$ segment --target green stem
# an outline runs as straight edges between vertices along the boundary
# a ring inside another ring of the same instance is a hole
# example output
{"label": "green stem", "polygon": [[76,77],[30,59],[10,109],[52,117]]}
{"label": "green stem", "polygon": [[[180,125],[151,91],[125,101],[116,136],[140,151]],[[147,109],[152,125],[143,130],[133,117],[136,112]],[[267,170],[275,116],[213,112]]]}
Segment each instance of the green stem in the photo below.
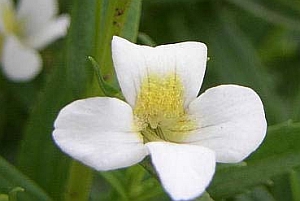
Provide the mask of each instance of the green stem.
{"label": "green stem", "polygon": [[152,164],[149,156],[148,156],[138,164],[140,165],[147,171],[155,178],[159,181],[158,175],[155,169]]}
{"label": "green stem", "polygon": [[113,74],[113,66],[111,56],[111,40],[113,35],[113,27],[115,11],[117,4],[117,0],[110,0],[108,6],[108,12],[104,29],[106,30],[104,34],[103,35],[103,45],[101,46],[103,49],[103,51],[101,55],[100,56],[100,63],[104,63],[106,65],[104,66],[103,67],[103,71],[102,71],[106,81],[110,82],[111,84],[114,79]]}
{"label": "green stem", "polygon": [[[101,70],[103,75],[107,75],[103,81],[110,82],[114,81],[113,72],[111,54],[110,46],[111,44],[111,39],[114,34],[119,34],[119,33],[123,27],[123,23],[125,15],[120,14],[124,12],[119,10],[127,10],[130,0],[123,1],[119,0],[95,0],[96,11],[95,12],[96,18],[94,22],[95,31],[94,40],[95,46],[93,50],[93,55],[98,63],[103,67]],[[66,193],[64,197],[64,201],[87,201],[88,199],[93,179],[92,170],[81,164],[73,160],[70,167],[69,177],[66,186]],[[85,94],[90,96],[94,94],[94,89],[96,85],[96,79],[95,82],[92,82],[92,87],[88,88]],[[120,26],[117,30],[115,27],[116,25]]]}
{"label": "green stem", "polygon": [[20,187],[17,187],[13,189],[9,192],[8,197],[10,198],[7,200],[12,201],[17,201],[17,193],[26,191],[24,189]]}
{"label": "green stem", "polygon": [[65,197],[64,201],[88,201],[91,186],[93,177],[92,170],[86,166],[76,161],[72,161],[70,169],[70,171],[67,186]]}
{"label": "green stem", "polygon": [[294,201],[295,199],[295,201],[300,199],[300,182],[299,178],[300,178],[298,171],[294,170],[291,170],[289,176],[290,176],[290,180],[292,195]]}
{"label": "green stem", "polygon": [[[103,41],[102,37],[103,33],[103,26],[104,26],[102,22],[104,19],[104,17],[102,15],[104,11],[103,10],[103,0],[98,0],[96,4],[96,11],[95,16],[96,14],[95,25],[96,29],[95,34],[95,44],[94,55],[93,55],[96,59],[97,62],[101,61],[100,60],[101,51],[103,50],[102,45]],[[101,49],[102,50],[100,51],[99,49]]]}

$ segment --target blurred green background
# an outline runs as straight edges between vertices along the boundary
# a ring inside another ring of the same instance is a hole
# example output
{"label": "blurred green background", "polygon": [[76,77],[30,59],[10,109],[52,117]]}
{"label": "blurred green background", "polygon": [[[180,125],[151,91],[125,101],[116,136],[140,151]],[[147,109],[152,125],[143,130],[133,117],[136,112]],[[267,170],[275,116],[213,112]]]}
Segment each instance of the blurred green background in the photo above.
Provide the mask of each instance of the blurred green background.
{"label": "blurred green background", "polygon": [[[276,200],[283,201],[300,201],[300,123],[300,75],[300,0],[146,0],[142,2],[138,0],[126,1],[131,7],[125,6],[126,14],[123,20],[114,15],[116,6],[123,7],[121,2],[104,0],[100,1],[92,0],[87,2],[82,0],[60,0],[60,12],[72,14],[72,21],[69,34],[66,39],[60,39],[42,51],[44,62],[43,72],[34,81],[27,83],[12,83],[0,73],[0,156],[0,194],[6,194],[16,187],[23,187],[25,192],[18,192],[18,200],[67,200],[64,193],[70,177],[70,159],[59,151],[54,145],[51,136],[53,122],[60,108],[73,100],[93,95],[101,95],[100,89],[96,87],[93,80],[94,73],[85,57],[89,55],[94,56],[99,63],[106,65],[104,72],[111,83],[116,84],[111,65],[109,45],[111,35],[117,34],[141,44],[163,44],[184,41],[200,41],[207,44],[209,59],[206,74],[201,91],[216,85],[230,83],[251,87],[259,94],[263,101],[269,126],[268,135],[261,148],[247,160],[247,166],[231,166],[219,165],[214,179],[205,196],[199,199],[207,200],[266,201]],[[161,188],[159,183],[154,179],[139,165],[128,169],[103,173],[93,172],[87,168],[82,167],[93,180],[92,184],[90,179],[85,186],[90,189],[89,200],[169,200]],[[121,23],[120,27],[115,27],[115,22]],[[81,200],[81,198],[70,198],[68,200]]]}

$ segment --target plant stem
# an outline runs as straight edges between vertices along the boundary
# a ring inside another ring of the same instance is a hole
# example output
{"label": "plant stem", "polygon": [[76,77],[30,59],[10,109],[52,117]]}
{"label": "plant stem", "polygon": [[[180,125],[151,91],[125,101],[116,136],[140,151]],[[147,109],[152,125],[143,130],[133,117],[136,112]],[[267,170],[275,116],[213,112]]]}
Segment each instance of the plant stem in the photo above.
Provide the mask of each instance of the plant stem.
{"label": "plant stem", "polygon": [[88,201],[91,186],[93,177],[92,170],[86,166],[76,161],[72,161],[71,164],[67,187],[64,201]]}

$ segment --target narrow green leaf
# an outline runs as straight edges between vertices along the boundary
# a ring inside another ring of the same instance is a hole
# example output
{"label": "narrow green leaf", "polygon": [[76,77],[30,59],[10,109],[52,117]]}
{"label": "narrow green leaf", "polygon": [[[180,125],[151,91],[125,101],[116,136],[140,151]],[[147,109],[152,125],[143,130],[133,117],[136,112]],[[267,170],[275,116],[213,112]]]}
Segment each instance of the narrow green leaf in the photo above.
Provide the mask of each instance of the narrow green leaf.
{"label": "narrow green leaf", "polygon": [[288,173],[284,174],[276,175],[275,178],[274,176],[270,182],[270,185],[266,186],[269,189],[276,201],[280,201],[293,200],[292,196],[292,192],[290,186],[290,178],[288,177]]}
{"label": "narrow green leaf", "polygon": [[97,48],[94,55],[95,60],[103,67],[102,70],[103,77],[110,83],[116,83],[116,79],[113,76],[113,68],[111,50],[111,44],[112,36],[115,35],[121,36],[131,41],[135,41],[137,36],[141,9],[141,0],[124,0],[120,1],[116,0],[103,0],[98,2],[98,15],[101,20],[99,21],[100,25],[97,29],[96,37],[96,41],[95,43]]}
{"label": "narrow green leaf", "polygon": [[144,33],[140,32],[138,35],[138,40],[143,44],[148,46],[152,46],[152,47],[156,46],[156,44],[152,38],[148,35]]}
{"label": "narrow green leaf", "polygon": [[55,144],[52,138],[53,124],[56,117],[61,108],[75,99],[81,98],[87,96],[87,89],[92,90],[94,72],[89,66],[89,61],[86,59],[88,55],[93,55],[94,47],[95,25],[95,10],[96,0],[75,0],[72,5],[71,23],[67,39],[66,60],[55,67],[48,82],[39,98],[38,102],[35,106],[29,119],[28,123],[22,143],[19,156],[19,166],[22,171],[42,187],[56,200],[64,199],[65,185],[68,178],[69,164],[70,161],[66,155],[61,152]]}
{"label": "narrow green leaf", "polygon": [[[129,7],[130,9],[131,2],[133,2],[133,0],[117,0],[115,7],[113,18],[113,23],[112,34],[114,35],[119,34],[117,35],[121,35],[121,32],[124,31],[124,30],[126,26],[124,26],[125,24],[126,19],[128,18],[128,14],[130,14],[131,13]],[[130,22],[130,26],[136,24],[131,23]],[[133,32],[136,33],[135,29],[133,29]]]}
{"label": "narrow green leaf", "polygon": [[24,192],[25,190],[25,189],[20,187],[16,187],[14,188],[10,191],[8,195],[9,197],[9,201],[17,201],[18,199],[17,198],[17,194],[21,192]]}
{"label": "narrow green leaf", "polygon": [[90,190],[92,178],[93,177],[90,168],[87,167],[76,161],[72,161],[68,181],[66,185],[66,190],[64,200],[67,201],[88,201]]}
{"label": "narrow green leaf", "polygon": [[126,169],[107,172],[100,172],[101,176],[109,183],[113,190],[111,193],[111,197],[118,200],[134,200],[143,201],[152,200],[156,200],[155,198],[159,199],[159,200],[163,198],[163,196],[167,198],[166,194],[163,190],[161,185],[157,179],[148,174],[148,173],[142,166],[136,165]]}
{"label": "narrow green leaf", "polygon": [[209,191],[213,198],[221,198],[230,197],[243,192],[252,187],[262,184],[269,184],[273,176],[287,173],[296,167],[300,165],[300,123],[288,123],[275,126],[269,128],[266,139],[259,149],[247,160],[247,166],[227,168],[219,170],[216,174],[210,187]]}
{"label": "narrow green leaf", "polygon": [[274,85],[274,80],[272,80],[270,75],[266,71],[256,51],[250,41],[236,24],[235,20],[230,11],[225,9],[219,11],[217,17],[216,31],[212,35],[213,40],[210,40],[210,45],[212,53],[211,59],[208,64],[211,68],[207,70],[218,76],[219,82],[230,83],[247,86],[255,90],[261,98],[264,104],[267,117],[269,122],[274,122],[276,123],[281,122],[287,119],[287,113],[284,109],[284,105],[280,98],[276,93]]}
{"label": "narrow green leaf", "polygon": [[9,198],[7,194],[0,194],[0,201],[9,201]]}
{"label": "narrow green leaf", "polygon": [[226,0],[251,13],[261,18],[262,19],[272,23],[280,25],[289,29],[300,31],[300,20],[296,18],[295,19],[291,17],[285,15],[279,12],[274,11],[260,3],[258,3],[252,0]]}
{"label": "narrow green leaf", "polygon": [[298,167],[298,171],[292,170],[290,173],[291,188],[293,200],[296,201],[300,200],[300,176],[299,169]]}
{"label": "narrow green leaf", "polygon": [[[7,193],[10,200],[13,201],[21,200],[24,201],[51,201],[52,199],[38,186],[29,178],[16,169],[13,165],[10,164],[1,157],[0,158],[0,193]],[[5,198],[4,194],[3,196],[2,194],[3,199]],[[3,190],[7,191],[5,192],[1,191]],[[19,192],[22,191],[24,192]]]}
{"label": "narrow green leaf", "polygon": [[128,193],[126,190],[126,187],[122,184],[121,179],[120,177],[119,179],[116,173],[117,172],[111,171],[110,172],[106,172],[100,173],[103,178],[109,183],[114,190],[118,193],[120,198],[125,201],[128,200],[129,200]]}
{"label": "narrow green leaf", "polygon": [[154,178],[158,179],[158,175],[153,165],[152,164],[150,157],[148,156],[139,163],[143,168],[149,172],[149,174],[151,174]]}
{"label": "narrow green leaf", "polygon": [[141,11],[142,4],[142,0],[130,0],[126,11],[124,15],[124,23],[120,33],[114,33],[121,36],[133,42],[135,42],[138,36],[138,32],[139,28]]}
{"label": "narrow green leaf", "polygon": [[200,197],[195,200],[196,201],[215,201],[210,197],[209,193],[205,192],[200,196]]}
{"label": "narrow green leaf", "polygon": [[33,110],[33,111],[29,120],[21,146],[19,154],[19,168],[47,191],[55,200],[59,200],[60,195],[64,188],[64,183],[67,176],[66,172],[68,168],[69,161],[66,156],[62,155],[58,148],[55,145],[52,139],[51,135],[53,128],[53,123],[59,111],[66,103],[70,102],[71,98],[70,90],[65,81],[65,73],[62,73],[61,70],[56,69],[50,81],[46,87],[44,93],[42,93],[38,103]]}
{"label": "narrow green leaf", "polygon": [[94,94],[93,90],[99,90],[89,88],[97,81],[93,80],[94,76],[94,72],[92,68],[90,68],[90,63],[86,58],[91,55],[94,56],[97,48],[94,44],[95,43],[96,31],[98,25],[96,23],[96,5],[98,2],[98,0],[90,0],[87,2],[83,0],[77,0],[73,1],[72,20],[67,39],[66,50],[66,64],[65,62],[67,72],[66,73],[66,78],[65,82],[70,86],[75,98],[82,98],[89,95]]}
{"label": "narrow green leaf", "polygon": [[[102,56],[99,63],[105,66],[110,66],[111,60],[110,43],[113,32],[114,20],[114,15],[116,11],[116,1],[77,0],[73,1],[72,10],[71,23],[67,40],[66,60],[54,69],[49,81],[45,87],[44,91],[39,98],[38,104],[34,108],[28,123],[20,151],[19,158],[19,166],[21,170],[32,178],[41,186],[56,200],[60,200],[64,198],[65,186],[67,179],[73,180],[76,175],[69,175],[69,161],[67,156],[61,153],[54,143],[51,136],[54,121],[60,109],[72,100],[85,97],[89,95],[99,94],[100,90],[96,87],[93,69],[89,67],[89,61],[86,59],[88,55],[100,55],[99,52],[107,52],[107,58]],[[104,70],[107,75],[106,79],[111,80],[113,69],[110,67]],[[99,35],[101,43],[94,42]],[[98,22],[103,25],[100,30]],[[131,35],[137,35],[132,31]],[[101,16],[100,21],[97,19]],[[140,15],[140,12],[135,15]]]}
{"label": "narrow green leaf", "polygon": [[90,61],[92,65],[94,70],[96,73],[98,79],[97,80],[100,87],[100,88],[105,96],[110,97],[114,97],[118,96],[120,92],[116,89],[107,83],[106,82],[103,77],[100,66],[99,65],[94,59],[93,57],[89,56],[88,58]]}
{"label": "narrow green leaf", "polygon": [[298,93],[294,101],[293,102],[293,107],[294,105],[293,110],[294,110],[293,115],[293,119],[295,119],[300,120],[300,103],[299,105],[300,99],[300,88],[299,86],[297,90],[298,92]]}
{"label": "narrow green leaf", "polygon": [[104,67],[102,71],[103,74],[106,79],[107,80],[111,81],[113,78],[111,74],[113,72],[113,68],[112,64],[110,43],[113,35],[114,16],[115,16],[117,11],[116,9],[117,1],[119,0],[102,0],[97,2],[97,17],[99,18],[96,25],[97,26],[96,31],[95,46],[96,44],[95,55],[92,55],[98,63],[99,63]]}
{"label": "narrow green leaf", "polygon": [[234,200],[237,201],[276,201],[274,200],[278,201],[280,200],[276,200],[268,190],[267,188],[263,186],[260,186],[255,188],[251,191],[249,191],[243,194],[241,194],[235,197]]}
{"label": "narrow green leaf", "polygon": [[162,196],[167,194],[163,191],[161,184],[157,179],[157,178],[151,176],[142,166],[138,165],[130,167],[126,170],[126,174],[127,182],[130,185],[127,185],[127,190],[130,194],[131,201],[132,200],[137,200],[141,201],[146,200],[155,200],[159,195],[161,200]]}

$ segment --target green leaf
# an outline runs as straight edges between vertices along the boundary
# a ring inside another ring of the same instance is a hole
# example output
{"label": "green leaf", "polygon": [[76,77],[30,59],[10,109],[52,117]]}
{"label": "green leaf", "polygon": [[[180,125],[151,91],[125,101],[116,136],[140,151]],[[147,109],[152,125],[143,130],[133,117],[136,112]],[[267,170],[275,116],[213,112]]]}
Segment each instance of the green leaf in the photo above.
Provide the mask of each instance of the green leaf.
{"label": "green leaf", "polygon": [[300,88],[299,86],[297,90],[298,92],[295,99],[294,98],[293,105],[294,106],[293,109],[294,112],[293,116],[294,118],[292,119],[295,119],[300,120],[300,103],[299,105],[300,99]]}
{"label": "green leaf", "polygon": [[93,91],[99,88],[90,88],[93,84],[97,83],[94,79],[94,72],[92,68],[90,68],[90,63],[87,57],[91,55],[95,55],[95,51],[97,51],[97,47],[93,44],[95,43],[96,31],[98,26],[96,23],[96,12],[97,14],[96,5],[98,4],[98,0],[89,0],[87,3],[83,0],[77,0],[73,2],[73,7],[71,18],[71,24],[68,35],[67,39],[65,61],[65,66],[61,67],[63,72],[66,67],[66,78],[65,82],[68,86],[69,84],[75,99],[82,98],[89,95],[98,93]]}
{"label": "green leaf", "polygon": [[120,91],[116,89],[107,83],[106,82],[103,77],[100,66],[99,65],[94,59],[94,58],[89,56],[88,58],[90,61],[96,74],[98,79],[97,80],[100,87],[100,88],[105,96],[110,97],[117,97],[115,96],[119,95]]}
{"label": "green leaf", "polygon": [[125,13],[124,25],[123,26],[120,33],[117,33],[115,34],[119,34],[123,37],[133,42],[135,42],[137,38],[138,34],[139,26],[140,22],[140,18],[142,5],[142,0],[131,0]]}
{"label": "green leaf", "polygon": [[[93,69],[90,66],[87,56],[91,55],[93,56],[98,55],[104,51],[107,57],[102,55],[99,63],[104,66],[104,70],[108,75],[112,74],[113,69],[108,66],[111,61],[110,43],[114,28],[114,15],[116,11],[116,6],[122,6],[115,1],[77,0],[73,2],[71,19],[71,23],[67,39],[66,60],[60,66],[56,66],[51,77],[39,99],[38,103],[33,110],[25,134],[20,151],[19,160],[19,168],[32,178],[41,186],[56,200],[64,199],[65,186],[67,182],[70,191],[78,189],[72,182],[77,180],[76,176],[72,172],[77,172],[77,168],[72,165],[71,169],[71,173],[69,176],[69,160],[67,156],[61,153],[54,143],[51,136],[54,121],[60,109],[67,104],[76,99],[97,94],[101,94],[98,88]],[[134,14],[129,14],[138,18],[140,14],[138,9],[134,9]],[[127,35],[133,37],[137,34],[133,31]],[[138,21],[131,19],[133,24]],[[86,178],[90,178],[89,172]],[[132,4],[126,5],[125,9]],[[136,6],[141,6],[137,2]],[[110,80],[110,76],[105,77]],[[124,18],[124,23],[126,22],[126,18]]]}
{"label": "green leaf", "polygon": [[210,195],[214,198],[221,198],[230,197],[243,192],[250,188],[263,184],[268,185],[274,176],[287,173],[296,167],[300,165],[300,123],[288,123],[270,127],[267,134],[266,138],[261,146],[247,161],[247,166],[241,166],[224,168],[218,171],[215,176],[209,189]]}
{"label": "green leaf", "polygon": [[280,201],[293,200],[292,198],[292,194],[290,186],[290,180],[288,176],[288,173],[284,174],[277,175],[271,179],[273,180],[271,182],[270,180],[270,185],[267,186],[269,190],[272,194],[276,201]]}
{"label": "green leaf", "polygon": [[9,197],[9,201],[17,201],[17,194],[21,192],[24,192],[25,190],[25,189],[20,187],[16,187],[14,188],[10,191],[8,195]]}
{"label": "green leaf", "polygon": [[139,22],[141,11],[141,6],[142,0],[102,0],[97,3],[98,9],[98,22],[100,25],[97,30],[96,35],[96,41],[95,43],[97,48],[94,55],[92,55],[99,64],[103,67],[102,73],[105,80],[111,83],[116,83],[116,79],[113,76],[113,68],[111,50],[111,42],[113,35],[121,36],[131,41],[135,41],[138,33]]}
{"label": "green leaf", "polygon": [[[260,186],[253,189],[253,190],[240,195],[236,196],[234,200],[237,201],[275,201],[275,199],[272,195],[268,190],[266,187],[262,187]],[[286,200],[288,200],[287,198]],[[278,201],[277,199],[276,201]]]}
{"label": "green leaf", "polygon": [[93,55],[94,47],[95,25],[95,8],[96,0],[77,0],[73,2],[71,18],[71,23],[67,39],[66,60],[60,63],[54,68],[50,78],[39,98],[38,102],[35,106],[29,119],[28,123],[22,143],[19,155],[19,166],[22,171],[42,187],[56,200],[60,200],[64,198],[65,186],[68,175],[70,161],[66,155],[62,153],[55,144],[52,138],[52,134],[54,121],[60,109],[75,99],[81,98],[87,96],[87,89],[93,90],[92,84],[94,72],[89,66],[89,61],[86,59],[88,55]]}
{"label": "green leaf", "polygon": [[[208,67],[207,74],[213,76],[217,76],[218,80],[218,84],[229,83],[240,85],[248,86],[256,91],[263,101],[268,121],[277,123],[285,120],[288,118],[287,111],[285,111],[283,103],[278,95],[276,94],[274,82],[266,71],[258,55],[251,42],[237,25],[234,17],[229,10],[223,9],[218,12],[216,24],[214,25],[216,30],[211,34],[209,44],[211,51],[210,55],[211,59],[208,63]],[[217,6],[216,9],[220,9]]]}
{"label": "green leaf", "polygon": [[146,170],[139,165],[136,165],[123,170],[118,170],[107,172],[100,172],[101,176],[109,183],[113,190],[111,193],[109,200],[135,200],[140,201],[155,200],[156,197],[162,199],[162,195],[163,196],[167,197],[162,189],[161,185],[157,179],[148,174]]}
{"label": "green leaf", "polygon": [[143,44],[148,46],[152,46],[152,47],[156,46],[156,44],[150,36],[144,33],[140,32],[138,35],[138,40]]}
{"label": "green leaf", "polygon": [[[0,158],[0,193],[6,193],[7,193],[10,201],[15,201],[19,200],[26,201],[51,201],[52,199],[38,186],[29,178],[16,169],[13,165],[10,164],[1,157]],[[3,199],[4,199],[5,195],[2,195]],[[5,189],[6,192],[1,191]],[[1,201],[1,197],[0,195],[0,199]],[[22,191],[24,192],[19,192]]]}
{"label": "green leaf", "polygon": [[4,194],[0,194],[0,201],[9,201],[9,199],[8,195]]}
{"label": "green leaf", "polygon": [[300,200],[300,174],[299,169],[298,167],[298,171],[293,170],[290,172],[291,188],[293,200],[298,201],[296,200]]}
{"label": "green leaf", "polygon": [[198,198],[194,200],[197,201],[215,201],[210,197],[209,193],[205,192]]}
{"label": "green leaf", "polygon": [[84,165],[77,161],[73,160],[71,164],[71,167],[69,173],[69,177],[66,185],[66,189],[64,195],[64,201],[88,201],[89,199],[89,195],[91,190],[92,180],[93,179],[92,170]]}
{"label": "green leaf", "polygon": [[111,172],[106,172],[100,173],[101,175],[111,186],[118,194],[121,199],[125,201],[128,200],[129,200],[129,196],[127,190],[125,186],[121,180],[125,178],[125,176],[121,174],[121,175],[117,173],[119,172],[113,171],[109,171]]}
{"label": "green leaf", "polygon": [[[256,2],[252,0],[227,0],[227,1],[232,3],[262,19],[267,21],[271,23],[277,24],[281,26],[285,27],[289,29],[300,31],[300,20],[295,17],[288,16],[288,15],[281,12],[282,9],[278,11],[272,10],[270,5],[265,5],[261,3]],[[279,4],[282,6],[278,1],[272,1],[272,6],[273,8],[275,3]]]}

